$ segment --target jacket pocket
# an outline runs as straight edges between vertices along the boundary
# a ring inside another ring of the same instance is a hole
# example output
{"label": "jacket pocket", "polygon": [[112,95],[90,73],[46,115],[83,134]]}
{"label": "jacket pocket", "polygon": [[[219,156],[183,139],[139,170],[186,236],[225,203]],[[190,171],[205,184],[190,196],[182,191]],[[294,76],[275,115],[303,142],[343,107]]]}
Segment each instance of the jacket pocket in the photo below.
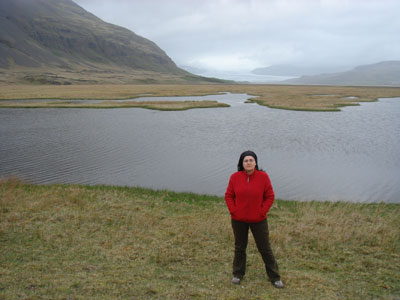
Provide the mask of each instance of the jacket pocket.
{"label": "jacket pocket", "polygon": [[230,212],[231,215],[233,216],[238,210],[237,206],[235,206]]}

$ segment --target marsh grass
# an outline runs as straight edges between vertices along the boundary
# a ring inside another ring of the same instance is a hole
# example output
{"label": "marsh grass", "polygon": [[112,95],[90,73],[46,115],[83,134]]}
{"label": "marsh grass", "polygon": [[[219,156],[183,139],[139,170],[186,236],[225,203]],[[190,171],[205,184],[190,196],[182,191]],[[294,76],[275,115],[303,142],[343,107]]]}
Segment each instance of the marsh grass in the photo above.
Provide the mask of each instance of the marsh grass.
{"label": "marsh grass", "polygon": [[367,87],[313,86],[273,85],[247,85],[243,84],[231,85],[220,84],[174,85],[159,85],[155,84],[137,85],[105,85],[70,85],[66,86],[44,85],[2,85],[0,89],[0,99],[4,100],[23,99],[97,99],[101,100],[122,99],[133,99],[144,95],[153,96],[202,96],[224,92],[239,93],[246,93],[254,96],[250,101],[273,108],[297,110],[320,111],[339,111],[342,106],[357,105],[361,102],[368,102],[375,101],[379,98],[400,97],[400,87]]}
{"label": "marsh grass", "polygon": [[112,101],[103,101],[96,103],[80,103],[64,101],[46,102],[27,102],[5,101],[0,102],[0,107],[7,108],[104,108],[143,108],[156,110],[169,111],[185,110],[197,108],[229,107],[229,105],[215,101],[207,100],[205,101],[126,101],[122,102]]}
{"label": "marsh grass", "polygon": [[268,217],[272,244],[287,288],[280,290],[274,289],[265,276],[261,259],[251,237],[248,248],[248,270],[244,281],[239,287],[230,284],[233,243],[229,215],[221,197],[123,187],[63,185],[26,185],[15,178],[0,182],[0,299],[249,299],[399,299],[400,295],[400,204],[362,204],[315,202],[276,201]]}

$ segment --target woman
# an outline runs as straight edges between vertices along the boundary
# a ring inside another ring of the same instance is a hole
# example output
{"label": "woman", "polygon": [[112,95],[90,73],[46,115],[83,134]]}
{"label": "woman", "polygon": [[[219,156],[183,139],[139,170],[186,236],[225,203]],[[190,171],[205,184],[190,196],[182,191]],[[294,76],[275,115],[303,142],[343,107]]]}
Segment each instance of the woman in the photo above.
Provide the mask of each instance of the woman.
{"label": "woman", "polygon": [[269,177],[266,172],[259,170],[256,153],[250,151],[245,151],[240,156],[238,164],[238,171],[231,175],[225,195],[225,200],[230,213],[235,242],[235,248],[233,264],[233,278],[231,282],[238,285],[245,275],[246,261],[246,251],[248,240],[248,230],[250,228],[265,265],[266,272],[272,284],[277,288],[283,288],[284,286],[280,278],[279,270],[270,245],[269,238],[268,224],[266,218],[268,212],[274,201],[274,192]]}

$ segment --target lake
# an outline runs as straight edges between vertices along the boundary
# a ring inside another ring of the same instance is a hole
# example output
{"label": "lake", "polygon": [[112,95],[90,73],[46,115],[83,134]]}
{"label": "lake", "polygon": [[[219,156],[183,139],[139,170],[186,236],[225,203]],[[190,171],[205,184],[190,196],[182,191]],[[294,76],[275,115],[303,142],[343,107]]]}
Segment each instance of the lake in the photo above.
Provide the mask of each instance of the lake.
{"label": "lake", "polygon": [[255,74],[250,71],[236,71],[238,72],[230,71],[205,71],[207,72],[197,73],[197,75],[206,77],[217,78],[227,80],[232,80],[237,82],[260,83],[278,83],[285,80],[289,79],[298,78],[298,76],[283,76],[267,75]]}
{"label": "lake", "polygon": [[235,171],[240,153],[249,148],[257,153],[260,166],[270,175],[277,199],[365,202],[400,202],[400,98],[382,99],[378,102],[363,103],[359,106],[346,107],[340,112],[307,112],[273,109],[255,104],[244,104],[249,95],[228,93],[203,97],[159,98],[177,100],[216,100],[230,104],[229,108],[196,109],[185,111],[157,111],[138,108],[108,109],[0,109],[0,177],[15,175],[31,182],[40,184],[59,183],[100,184],[144,187],[209,194],[223,195],[231,173]]}

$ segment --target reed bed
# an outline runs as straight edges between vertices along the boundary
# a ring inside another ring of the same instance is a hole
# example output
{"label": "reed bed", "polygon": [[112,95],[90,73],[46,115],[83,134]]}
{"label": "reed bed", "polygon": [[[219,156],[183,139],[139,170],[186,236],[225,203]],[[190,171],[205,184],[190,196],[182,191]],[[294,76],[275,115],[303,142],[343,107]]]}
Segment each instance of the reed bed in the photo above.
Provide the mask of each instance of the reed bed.
{"label": "reed bed", "polygon": [[139,108],[143,108],[156,110],[169,111],[185,110],[197,108],[206,108],[229,107],[229,105],[215,101],[205,100],[207,101],[126,101],[122,102],[112,101],[101,101],[97,103],[80,102],[82,103],[64,101],[46,102],[28,102],[6,101],[0,102],[0,108],[71,108]]}
{"label": "reed bed", "polygon": [[0,299],[238,299],[400,299],[400,293],[400,204],[366,204],[318,202],[303,202],[276,200],[268,216],[272,243],[286,287],[282,290],[275,289],[267,280],[261,258],[251,237],[248,248],[248,270],[242,285],[236,286],[230,284],[233,242],[229,215],[222,197],[125,187],[62,185],[30,185],[15,179],[7,179],[0,182]]}
{"label": "reed bed", "polygon": [[97,99],[101,100],[130,99],[146,96],[197,96],[215,94],[223,92],[240,93],[246,93],[253,96],[252,101],[272,108],[315,111],[339,111],[341,106],[357,105],[361,102],[375,101],[379,98],[400,97],[400,87],[361,87],[339,86],[313,86],[281,85],[217,84],[177,85],[178,84],[162,85],[153,84],[139,85],[106,85],[1,85],[0,90],[0,100],[31,99]]}

